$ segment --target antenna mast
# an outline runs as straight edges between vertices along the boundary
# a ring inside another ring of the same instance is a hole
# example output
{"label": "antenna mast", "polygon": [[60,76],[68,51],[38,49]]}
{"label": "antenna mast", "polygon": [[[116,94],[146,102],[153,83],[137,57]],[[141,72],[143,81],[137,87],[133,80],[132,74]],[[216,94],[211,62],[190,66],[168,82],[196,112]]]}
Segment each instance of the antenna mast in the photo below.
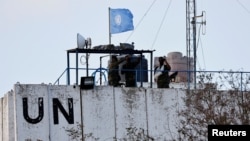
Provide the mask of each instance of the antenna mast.
{"label": "antenna mast", "polygon": [[[196,89],[196,64],[197,58],[196,51],[197,53],[196,34],[196,25],[201,23],[202,27],[203,36],[205,33],[205,28],[203,28],[203,25],[206,25],[206,19],[205,11],[202,11],[202,15],[197,16],[196,13],[196,0],[186,0],[186,39],[187,57],[187,61],[188,79],[188,84],[193,81],[194,83],[194,89]],[[201,22],[197,22],[197,18],[202,18],[202,20]],[[194,75],[191,75],[192,74]],[[189,87],[190,89],[190,86]]]}
{"label": "antenna mast", "polygon": [[[195,88],[196,86],[196,17],[196,1],[194,0],[186,0],[186,42],[187,60],[188,80],[188,84],[189,83],[193,81],[194,83]],[[191,75],[192,74],[194,75]]]}

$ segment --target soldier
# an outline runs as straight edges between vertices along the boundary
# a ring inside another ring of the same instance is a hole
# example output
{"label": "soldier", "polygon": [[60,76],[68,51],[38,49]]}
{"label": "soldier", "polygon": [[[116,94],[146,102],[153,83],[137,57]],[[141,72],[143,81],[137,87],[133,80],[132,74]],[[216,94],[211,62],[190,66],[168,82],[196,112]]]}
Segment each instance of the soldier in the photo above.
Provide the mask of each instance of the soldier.
{"label": "soldier", "polygon": [[125,57],[126,63],[123,65],[122,72],[120,73],[125,74],[125,82],[126,82],[125,86],[128,87],[134,87],[138,86],[136,84],[136,74],[135,70],[136,66],[140,63],[141,59],[141,57],[137,57],[139,58],[134,62],[131,61],[131,57],[132,56],[128,55]]}
{"label": "soldier", "polygon": [[159,57],[159,63],[160,65],[155,68],[154,75],[155,80],[157,83],[157,88],[169,88],[170,79],[169,74],[170,69],[171,71],[171,67],[168,63],[166,59],[166,57]]}
{"label": "soldier", "polygon": [[109,67],[108,77],[108,81],[109,85],[111,85],[115,87],[119,86],[119,82],[121,79],[119,73],[119,64],[123,62],[124,60],[125,59],[120,59],[118,62],[117,56],[113,55],[112,54],[111,61],[109,64],[108,69]]}

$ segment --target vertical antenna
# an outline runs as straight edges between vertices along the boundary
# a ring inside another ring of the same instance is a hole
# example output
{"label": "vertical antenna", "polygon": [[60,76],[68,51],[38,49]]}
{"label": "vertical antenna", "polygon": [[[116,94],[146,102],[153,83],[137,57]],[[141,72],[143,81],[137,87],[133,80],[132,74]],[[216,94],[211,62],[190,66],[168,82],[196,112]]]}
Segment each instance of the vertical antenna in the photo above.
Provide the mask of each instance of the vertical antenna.
{"label": "vertical antenna", "polygon": [[[188,83],[188,88],[190,88],[190,82],[192,82],[196,83],[196,23],[196,4],[195,0],[186,0],[186,43],[187,59]],[[192,78],[191,72],[194,72],[194,74]],[[194,80],[191,79],[194,78]],[[196,85],[197,84],[193,85],[196,86]]]}
{"label": "vertical antenna", "polygon": [[[202,11],[202,15],[198,16],[196,16],[196,1],[194,0],[186,0],[186,37],[187,55],[187,61],[188,79],[188,88],[190,88],[190,82],[192,82],[193,80],[194,85],[194,89],[196,89],[196,68],[197,54],[196,33],[196,24],[198,23],[196,19],[200,17],[202,17],[202,22],[199,23],[202,24],[202,32],[204,36],[205,32],[205,26],[204,26],[204,29],[203,26],[204,25],[206,25],[205,17],[206,19],[205,11]],[[193,72],[193,75],[191,75],[191,72]]]}

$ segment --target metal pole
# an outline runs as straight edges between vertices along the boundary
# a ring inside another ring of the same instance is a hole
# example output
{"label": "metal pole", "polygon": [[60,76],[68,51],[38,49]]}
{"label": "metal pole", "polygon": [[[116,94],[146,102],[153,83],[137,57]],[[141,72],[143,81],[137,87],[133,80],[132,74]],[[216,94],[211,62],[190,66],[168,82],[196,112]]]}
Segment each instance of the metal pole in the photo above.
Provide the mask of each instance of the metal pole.
{"label": "metal pole", "polygon": [[78,50],[76,50],[76,85],[78,85]]}
{"label": "metal pole", "polygon": [[70,65],[69,56],[69,52],[67,50],[67,85],[70,85]]}
{"label": "metal pole", "polygon": [[100,85],[102,85],[102,55],[100,58]]}
{"label": "metal pole", "polygon": [[190,89],[191,76],[190,72],[191,74],[190,69],[191,71],[190,67],[191,65],[190,46],[190,39],[191,41],[190,36],[190,13],[192,13],[188,10],[190,10],[190,1],[188,0],[186,0],[186,46],[187,62],[187,75],[188,89]]}
{"label": "metal pole", "polygon": [[194,89],[196,89],[196,19],[194,16],[193,21],[193,43],[194,57],[193,55],[194,59],[194,67],[193,65],[194,69]]}
{"label": "metal pole", "polygon": [[[88,78],[88,69],[89,71],[88,67],[89,63],[88,65],[89,55],[89,53],[86,53],[86,75]],[[86,47],[87,49],[87,45],[86,43]]]}
{"label": "metal pole", "polygon": [[152,77],[153,73],[153,69],[152,71],[153,67],[152,62],[153,64],[152,59],[153,61],[153,55],[151,51],[150,56],[150,63],[151,61],[150,66],[150,88],[153,88],[152,82],[153,84],[153,77],[152,79],[153,75]]}
{"label": "metal pole", "polygon": [[109,28],[109,44],[111,44],[111,37],[110,24],[110,6],[108,9],[108,13],[109,17],[108,15],[109,19],[108,17],[108,22],[109,26],[108,24]]}
{"label": "metal pole", "polygon": [[195,0],[193,0],[194,4],[194,14],[193,23],[194,21],[193,26],[193,43],[194,57],[194,89],[196,89],[196,4]]}
{"label": "metal pole", "polygon": [[141,86],[139,87],[143,87],[143,79],[142,81],[143,77],[143,74],[141,74],[145,71],[142,70],[142,62],[143,64],[142,60],[143,61],[142,57],[142,53],[140,53],[140,74]]}

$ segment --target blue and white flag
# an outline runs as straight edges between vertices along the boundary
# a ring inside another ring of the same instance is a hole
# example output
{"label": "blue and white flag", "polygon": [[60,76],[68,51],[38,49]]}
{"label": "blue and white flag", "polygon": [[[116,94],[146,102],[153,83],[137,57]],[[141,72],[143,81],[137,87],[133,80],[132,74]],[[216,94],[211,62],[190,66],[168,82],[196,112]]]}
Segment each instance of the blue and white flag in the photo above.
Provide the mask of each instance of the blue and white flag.
{"label": "blue and white flag", "polygon": [[133,14],[129,11],[131,10],[125,9],[110,9],[110,33],[112,34],[124,32],[132,30],[134,30],[133,21]]}

